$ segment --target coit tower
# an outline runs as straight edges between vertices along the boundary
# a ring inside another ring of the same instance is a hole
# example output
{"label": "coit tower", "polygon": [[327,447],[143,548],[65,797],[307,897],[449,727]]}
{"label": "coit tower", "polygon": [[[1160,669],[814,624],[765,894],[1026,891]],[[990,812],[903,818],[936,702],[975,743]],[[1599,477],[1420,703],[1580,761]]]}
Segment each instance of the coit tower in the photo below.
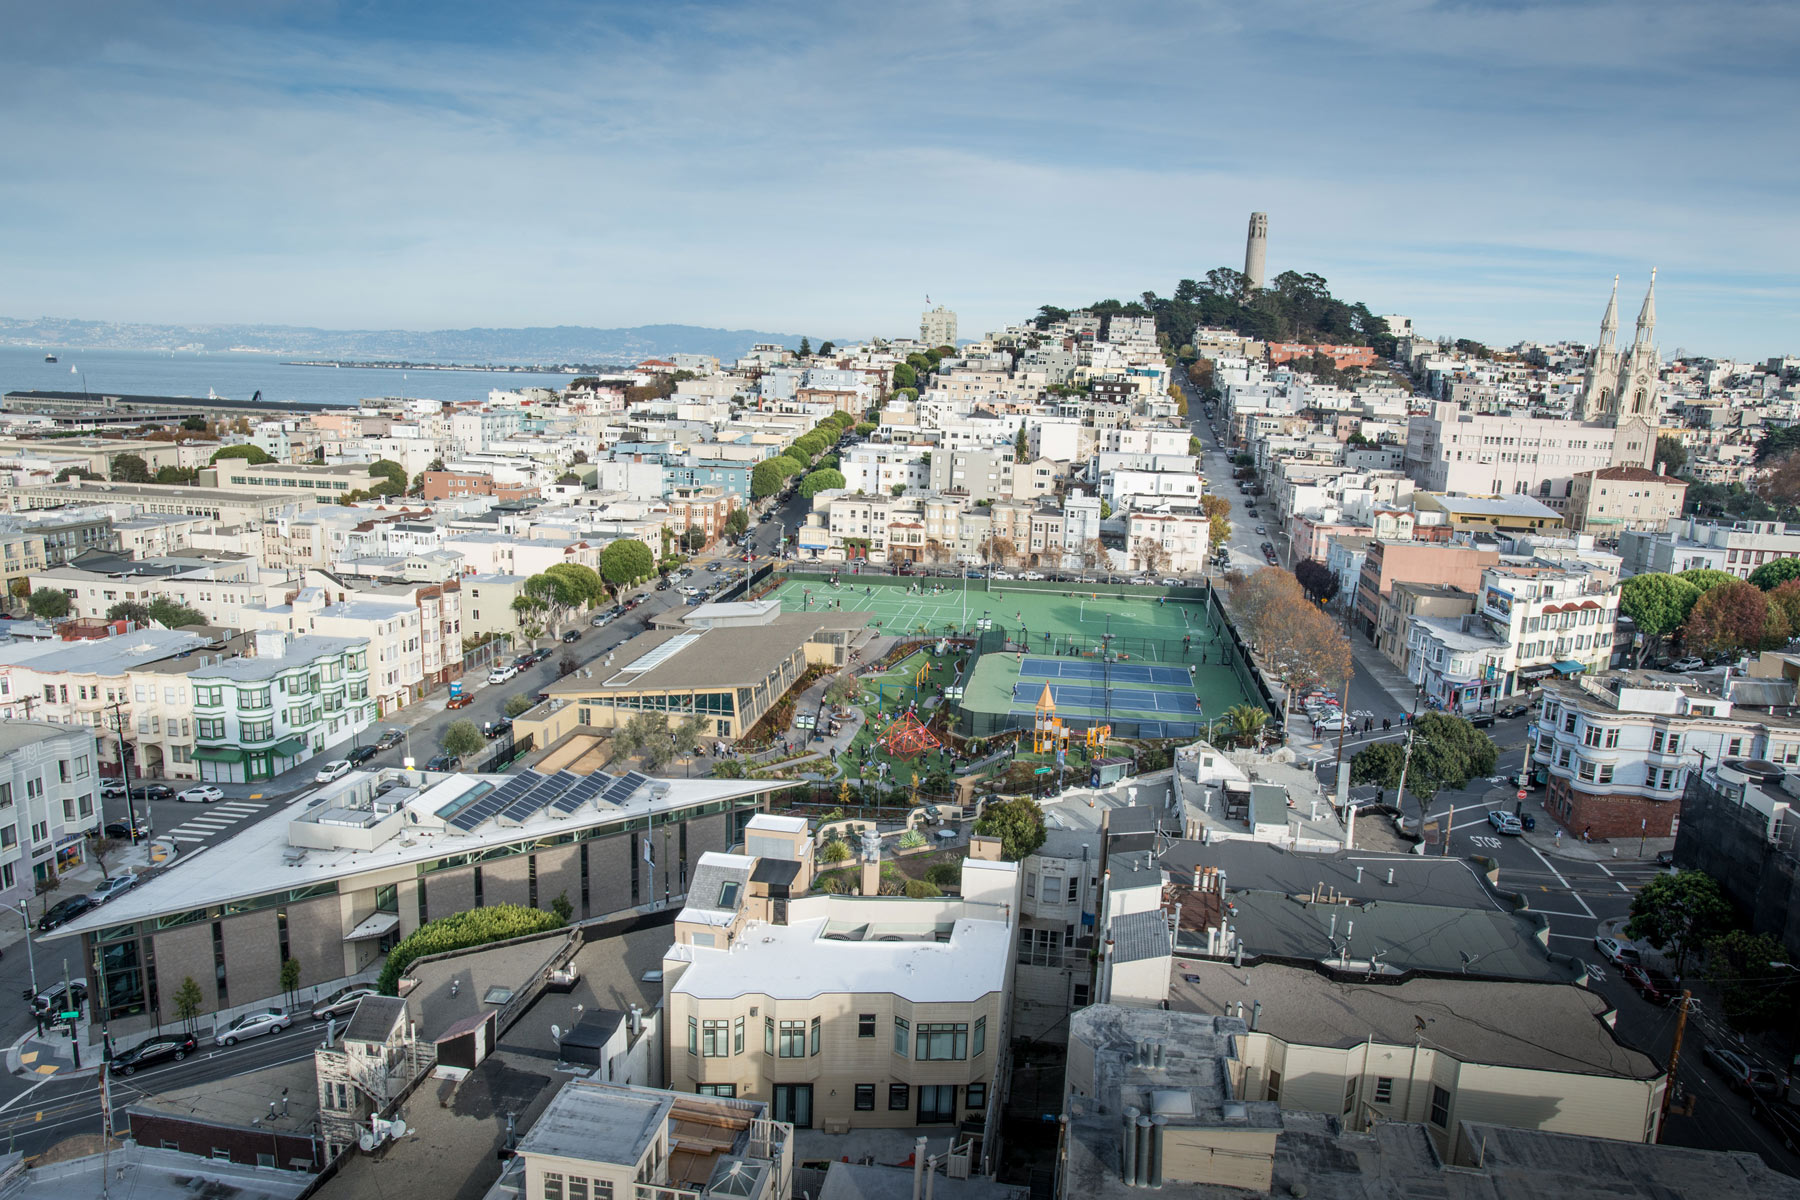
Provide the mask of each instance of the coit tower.
{"label": "coit tower", "polygon": [[1268,219],[1265,213],[1253,212],[1249,220],[1244,270],[1249,290],[1260,290],[1264,287],[1266,253],[1268,233]]}

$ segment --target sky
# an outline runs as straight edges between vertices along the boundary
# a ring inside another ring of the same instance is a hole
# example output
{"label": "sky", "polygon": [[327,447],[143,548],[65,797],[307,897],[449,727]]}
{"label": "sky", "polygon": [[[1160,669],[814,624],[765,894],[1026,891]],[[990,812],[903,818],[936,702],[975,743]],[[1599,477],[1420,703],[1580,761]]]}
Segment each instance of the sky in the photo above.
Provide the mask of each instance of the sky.
{"label": "sky", "polygon": [[1655,266],[1661,351],[1744,357],[1800,352],[1800,7],[1791,3],[1361,0],[817,3],[299,2],[62,0],[10,9],[0,61],[0,315],[175,323],[247,322],[362,328],[688,323],[843,338],[913,334],[927,296],[958,311],[964,338],[1020,320],[1040,306],[1160,293],[1215,266],[1241,267],[1248,213],[1270,214],[1269,271],[1317,271],[1339,296],[1413,318],[1425,333],[1490,341],[1593,339],[1615,273],[1627,330]]}

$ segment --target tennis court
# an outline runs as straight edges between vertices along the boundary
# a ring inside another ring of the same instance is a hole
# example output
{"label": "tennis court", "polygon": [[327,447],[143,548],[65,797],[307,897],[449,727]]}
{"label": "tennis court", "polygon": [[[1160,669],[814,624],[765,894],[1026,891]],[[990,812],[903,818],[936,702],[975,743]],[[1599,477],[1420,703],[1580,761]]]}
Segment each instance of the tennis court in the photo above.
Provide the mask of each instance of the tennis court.
{"label": "tennis court", "polygon": [[1191,678],[1184,668],[1131,663],[1104,663],[1088,660],[1046,659],[1033,656],[1026,658],[1019,673],[1023,679],[1071,679],[1109,681],[1113,684],[1155,684],[1190,691]]}

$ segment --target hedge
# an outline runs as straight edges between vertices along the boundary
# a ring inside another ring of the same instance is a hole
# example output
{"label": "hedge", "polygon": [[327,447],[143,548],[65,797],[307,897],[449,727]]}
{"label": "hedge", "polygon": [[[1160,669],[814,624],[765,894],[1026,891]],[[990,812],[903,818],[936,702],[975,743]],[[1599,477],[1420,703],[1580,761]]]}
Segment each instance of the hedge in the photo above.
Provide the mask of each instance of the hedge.
{"label": "hedge", "polygon": [[544,932],[562,927],[566,922],[554,913],[516,905],[497,905],[466,910],[427,923],[399,942],[390,952],[376,984],[383,995],[397,995],[399,981],[411,964],[418,958]]}

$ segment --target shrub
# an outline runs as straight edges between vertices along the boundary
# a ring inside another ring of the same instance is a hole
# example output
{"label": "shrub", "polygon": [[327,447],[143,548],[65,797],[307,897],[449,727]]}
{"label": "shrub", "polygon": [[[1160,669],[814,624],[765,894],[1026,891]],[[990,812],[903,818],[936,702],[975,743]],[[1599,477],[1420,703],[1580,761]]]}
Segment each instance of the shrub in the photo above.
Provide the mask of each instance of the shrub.
{"label": "shrub", "polygon": [[925,874],[926,880],[940,888],[959,885],[962,867],[960,863],[940,863],[929,868]]}
{"label": "shrub", "polygon": [[942,895],[941,889],[933,883],[923,880],[909,880],[904,887],[904,894],[910,898],[920,899],[937,897]]}
{"label": "shrub", "polygon": [[386,995],[396,995],[399,981],[413,961],[422,957],[557,929],[566,923],[554,913],[513,905],[496,905],[468,910],[429,922],[401,941],[391,950],[377,982],[378,991]]}
{"label": "shrub", "polygon": [[898,844],[901,849],[915,849],[927,845],[927,837],[917,829],[910,829],[899,835]]}
{"label": "shrub", "polygon": [[833,840],[826,843],[819,853],[819,858],[821,862],[832,864],[846,861],[852,857],[852,853],[849,847],[841,840]]}

